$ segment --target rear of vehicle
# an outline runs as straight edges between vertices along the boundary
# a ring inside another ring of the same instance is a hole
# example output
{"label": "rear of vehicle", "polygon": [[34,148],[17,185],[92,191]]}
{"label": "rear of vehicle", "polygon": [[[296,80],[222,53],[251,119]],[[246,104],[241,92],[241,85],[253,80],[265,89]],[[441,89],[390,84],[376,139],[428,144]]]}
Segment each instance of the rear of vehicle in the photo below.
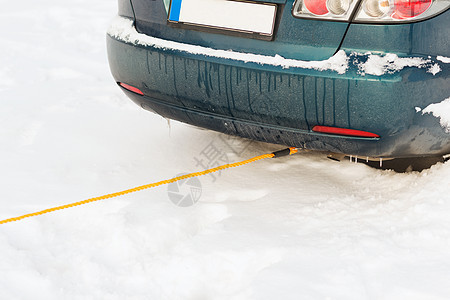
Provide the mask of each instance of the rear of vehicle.
{"label": "rear of vehicle", "polygon": [[262,141],[317,150],[371,157],[405,157],[443,155],[450,152],[450,123],[437,111],[430,112],[429,107],[447,108],[446,99],[450,98],[450,49],[449,45],[450,17],[448,0],[302,0],[229,1],[225,0],[119,0],[119,15],[109,29],[107,40],[110,65],[113,76],[129,97],[142,107],[166,117],[209,129]]}

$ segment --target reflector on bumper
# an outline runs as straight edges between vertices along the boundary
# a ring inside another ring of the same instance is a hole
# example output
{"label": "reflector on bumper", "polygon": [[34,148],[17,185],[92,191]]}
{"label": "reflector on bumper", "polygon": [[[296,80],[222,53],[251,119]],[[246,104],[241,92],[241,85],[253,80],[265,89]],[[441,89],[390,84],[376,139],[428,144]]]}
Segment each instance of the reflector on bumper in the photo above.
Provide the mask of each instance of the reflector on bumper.
{"label": "reflector on bumper", "polygon": [[142,96],[145,94],[142,91],[135,87],[125,83],[121,82],[117,83],[123,88],[127,90]]}
{"label": "reflector on bumper", "polygon": [[369,132],[358,130],[343,128],[324,126],[314,126],[311,131],[322,133],[332,134],[335,135],[352,136],[356,137],[373,138],[379,138],[381,137],[377,134]]}

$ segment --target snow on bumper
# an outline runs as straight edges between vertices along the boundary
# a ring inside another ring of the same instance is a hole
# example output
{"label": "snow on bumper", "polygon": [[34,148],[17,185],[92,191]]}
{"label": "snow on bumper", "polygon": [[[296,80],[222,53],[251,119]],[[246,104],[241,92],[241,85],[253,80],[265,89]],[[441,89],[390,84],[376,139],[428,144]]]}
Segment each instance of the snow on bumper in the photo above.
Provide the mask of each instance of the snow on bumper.
{"label": "snow on bumper", "polygon": [[136,45],[152,47],[166,50],[179,51],[195,55],[202,55],[210,57],[233,60],[248,63],[254,63],[265,65],[278,66],[284,68],[295,68],[312,69],[322,71],[331,70],[343,75],[349,69],[349,65],[352,64],[358,69],[359,74],[363,75],[367,74],[380,76],[381,75],[394,73],[408,67],[424,68],[430,73],[434,75],[441,71],[440,65],[429,58],[425,59],[421,57],[399,57],[395,54],[390,53],[383,55],[377,55],[369,52],[363,54],[356,52],[352,52],[349,56],[342,50],[338,51],[335,55],[326,60],[320,61],[305,61],[285,58],[279,55],[271,56],[210,48],[167,40],[138,33],[133,25],[133,21],[129,19],[117,16],[112,22],[108,30],[108,34],[112,37],[123,42]]}

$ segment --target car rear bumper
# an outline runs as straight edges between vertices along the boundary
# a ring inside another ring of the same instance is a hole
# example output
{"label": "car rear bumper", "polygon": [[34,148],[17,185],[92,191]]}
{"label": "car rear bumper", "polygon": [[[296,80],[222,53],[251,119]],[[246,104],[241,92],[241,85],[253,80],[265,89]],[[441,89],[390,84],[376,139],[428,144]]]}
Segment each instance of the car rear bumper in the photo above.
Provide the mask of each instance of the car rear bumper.
{"label": "car rear bumper", "polygon": [[[225,133],[267,142],[318,150],[373,157],[403,157],[437,155],[450,153],[450,135],[441,125],[438,118],[419,111],[433,103],[439,103],[450,96],[449,80],[450,68],[448,63],[428,57],[400,57],[393,55],[362,54],[351,51],[340,51],[328,60],[315,62],[286,59],[279,56],[266,56],[207,48],[153,38],[136,32],[130,20],[120,18],[114,22],[107,36],[108,53],[111,70],[116,81],[132,85],[143,91],[144,97],[125,90],[131,99],[146,109],[154,111],[162,116]],[[355,129],[376,133],[380,138],[350,137],[316,133],[311,130],[316,125]]]}

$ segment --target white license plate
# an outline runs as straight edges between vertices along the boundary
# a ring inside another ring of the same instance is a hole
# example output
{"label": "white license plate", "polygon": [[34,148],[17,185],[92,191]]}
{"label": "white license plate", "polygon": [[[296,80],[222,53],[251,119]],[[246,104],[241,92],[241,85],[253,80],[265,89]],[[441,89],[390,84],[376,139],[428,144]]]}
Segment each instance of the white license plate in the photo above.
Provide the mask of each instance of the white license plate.
{"label": "white license plate", "polygon": [[192,25],[250,33],[255,33],[267,36],[272,36],[274,28],[277,6],[274,4],[224,0],[172,0],[168,18],[169,22],[183,23],[188,25]]}

